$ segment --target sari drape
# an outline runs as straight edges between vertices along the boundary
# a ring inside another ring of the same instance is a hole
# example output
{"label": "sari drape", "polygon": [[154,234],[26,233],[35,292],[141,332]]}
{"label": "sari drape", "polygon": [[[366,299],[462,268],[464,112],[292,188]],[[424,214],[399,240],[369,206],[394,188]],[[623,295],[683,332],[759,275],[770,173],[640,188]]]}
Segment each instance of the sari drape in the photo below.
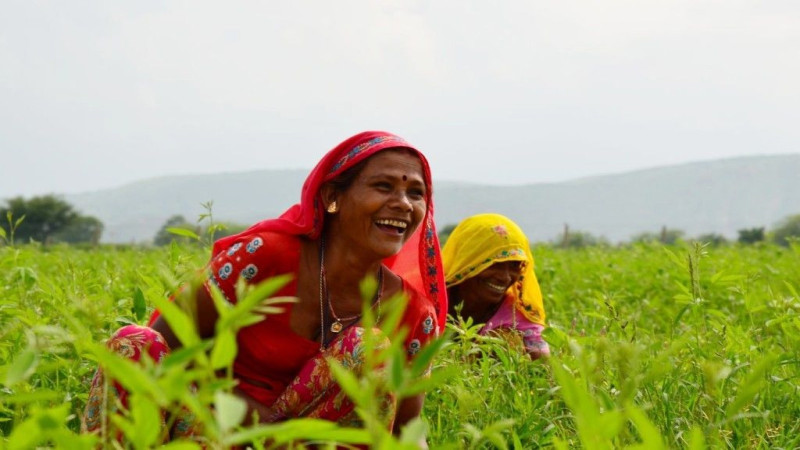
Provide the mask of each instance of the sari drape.
{"label": "sari drape", "polygon": [[[384,260],[384,264],[403,279],[403,289],[410,298],[402,322],[410,330],[405,344],[410,358],[428,341],[438,335],[439,325],[444,323],[447,311],[447,299],[438,240],[433,217],[434,211],[432,182],[429,166],[425,157],[405,140],[393,134],[379,131],[371,131],[358,134],[344,141],[327,153],[311,172],[303,186],[300,203],[291,207],[279,217],[257,223],[243,232],[215,241],[208,269],[210,273],[209,282],[217,285],[231,302],[236,302],[233,286],[240,276],[255,284],[266,277],[297,272],[300,238],[317,239],[323,230],[325,214],[320,196],[320,188],[343,172],[380,151],[395,148],[409,149],[420,158],[426,189],[427,208],[423,220],[398,254]],[[291,306],[284,313],[270,316],[262,322],[240,330],[237,337],[239,353],[234,364],[234,375],[241,374],[240,387],[255,399],[269,406],[277,403],[288,418],[298,414],[338,421],[351,417],[352,405],[334,387],[334,380],[317,377],[314,385],[302,375],[324,373],[325,356],[341,358],[358,351],[358,326],[339,336],[324,353],[319,351],[319,344],[291,333],[288,324]],[[135,346],[135,360],[143,350],[151,351],[160,342],[158,333],[143,327],[125,327],[108,341],[108,346],[118,351],[120,343],[130,334],[150,336]],[[89,431],[95,430],[94,411],[88,405],[84,420]],[[292,280],[278,295],[295,295],[296,280]],[[125,393],[116,385],[121,407],[125,408]],[[99,384],[89,397],[102,395]],[[330,349],[340,350],[339,354],[326,354]],[[158,311],[151,318],[149,324],[153,324],[158,316]],[[102,380],[102,370],[94,378]],[[394,407],[393,401],[387,401],[387,407]]]}
{"label": "sari drape", "polygon": [[254,225],[240,234],[220,239],[214,245],[212,253],[216,255],[229,248],[242,237],[270,231],[313,239],[318,239],[324,225],[324,212],[320,195],[321,187],[354,165],[383,150],[394,148],[405,148],[414,152],[421,161],[426,188],[426,213],[419,227],[406,243],[398,254],[384,260],[384,264],[424,296],[436,310],[438,323],[444,324],[447,312],[447,300],[438,238],[434,221],[433,187],[429,164],[423,154],[401,137],[382,131],[366,131],[353,136],[342,142],[326,154],[310,173],[303,185],[300,203],[291,207],[278,218],[265,220]]}

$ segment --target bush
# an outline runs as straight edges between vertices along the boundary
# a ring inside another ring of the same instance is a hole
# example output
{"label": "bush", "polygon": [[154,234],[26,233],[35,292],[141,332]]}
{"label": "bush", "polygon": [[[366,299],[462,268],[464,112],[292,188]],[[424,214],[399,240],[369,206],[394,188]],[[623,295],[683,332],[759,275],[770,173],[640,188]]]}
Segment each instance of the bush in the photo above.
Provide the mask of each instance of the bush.
{"label": "bush", "polygon": [[564,248],[581,248],[602,245],[609,245],[608,241],[603,237],[597,237],[588,232],[580,231],[571,231],[564,234],[561,239],[556,245],[557,247]]}
{"label": "bush", "polygon": [[677,243],[682,240],[685,234],[684,230],[674,229],[670,229],[664,226],[659,233],[647,232],[641,233],[634,236],[631,241],[636,243],[659,242],[666,245],[672,245]]}
{"label": "bush", "polygon": [[[0,224],[3,229],[0,235],[5,236],[11,241],[10,235],[15,235],[15,239],[19,242],[24,243],[31,241],[36,241],[46,245],[55,241],[74,243],[79,242],[87,242],[98,243],[103,230],[103,224],[96,218],[89,216],[84,216],[74,210],[73,206],[64,200],[54,195],[45,195],[26,199],[20,196],[6,200],[6,206],[0,209],[0,217],[8,218],[8,226]],[[12,217],[17,219],[12,223]]]}
{"label": "bush", "polygon": [[728,240],[723,235],[715,233],[707,233],[699,236],[695,239],[696,241],[709,244],[712,246],[716,247],[727,244]]}
{"label": "bush", "polygon": [[779,222],[775,229],[772,232],[772,239],[777,245],[788,246],[791,238],[800,238],[800,214],[796,214],[785,218]]}
{"label": "bush", "polygon": [[192,238],[187,236],[177,234],[169,230],[172,229],[177,229],[186,230],[196,235],[200,233],[200,227],[189,223],[182,215],[173,215],[165,222],[156,234],[153,240],[153,244],[157,246],[164,246],[176,241],[185,243],[192,242]]}
{"label": "bush", "polygon": [[765,240],[765,227],[755,227],[757,228],[742,229],[738,230],[738,242],[744,244],[751,244]]}

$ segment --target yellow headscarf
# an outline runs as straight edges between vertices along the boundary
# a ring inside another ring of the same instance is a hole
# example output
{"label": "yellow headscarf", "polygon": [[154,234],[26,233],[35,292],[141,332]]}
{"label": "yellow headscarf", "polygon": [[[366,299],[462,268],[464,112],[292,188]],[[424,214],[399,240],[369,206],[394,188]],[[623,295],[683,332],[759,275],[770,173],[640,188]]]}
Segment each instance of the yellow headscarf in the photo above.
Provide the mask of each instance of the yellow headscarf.
{"label": "yellow headscarf", "polygon": [[534,259],[527,239],[522,231],[513,221],[499,214],[480,214],[468,218],[459,223],[447,239],[442,251],[442,256],[447,288],[457,285],[480,273],[494,263],[508,261],[521,261],[525,262],[521,279],[506,291],[513,297],[517,308],[529,321],[545,326],[545,312],[540,288],[534,272]]}

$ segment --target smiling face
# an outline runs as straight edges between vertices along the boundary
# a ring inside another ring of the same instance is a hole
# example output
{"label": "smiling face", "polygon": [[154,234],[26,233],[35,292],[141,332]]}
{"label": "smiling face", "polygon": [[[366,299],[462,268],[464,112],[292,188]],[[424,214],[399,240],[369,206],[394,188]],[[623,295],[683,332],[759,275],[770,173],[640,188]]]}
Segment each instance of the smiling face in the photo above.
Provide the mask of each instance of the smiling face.
{"label": "smiling face", "polygon": [[502,302],[508,289],[521,278],[523,261],[505,261],[493,264],[478,274],[468,279],[456,286],[459,297],[464,303],[464,309],[479,311],[485,308],[492,308]]}
{"label": "smiling face", "polygon": [[363,252],[364,257],[382,259],[396,254],[423,220],[427,208],[426,189],[421,162],[417,156],[410,151],[399,149],[382,151],[369,158],[366,163],[347,188],[338,191],[330,185],[322,192],[326,208],[334,199],[337,204],[337,212],[328,216],[331,239],[344,239],[352,252]]}

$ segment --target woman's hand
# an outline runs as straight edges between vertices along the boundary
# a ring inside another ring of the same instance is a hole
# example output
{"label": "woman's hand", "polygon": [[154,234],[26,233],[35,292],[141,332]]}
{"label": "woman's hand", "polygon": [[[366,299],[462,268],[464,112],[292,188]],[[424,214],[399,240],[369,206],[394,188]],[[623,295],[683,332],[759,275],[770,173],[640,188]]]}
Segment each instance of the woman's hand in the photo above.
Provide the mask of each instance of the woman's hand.
{"label": "woman's hand", "polygon": [[234,394],[243,399],[247,405],[247,412],[242,425],[249,426],[254,425],[254,415],[258,415],[258,423],[273,423],[281,420],[285,418],[274,409],[263,404],[254,399],[249,395],[237,386],[233,389]]}
{"label": "woman's hand", "polygon": [[403,426],[421,414],[422,408],[424,402],[425,394],[423,393],[412,397],[408,397],[401,400],[398,405],[393,430],[394,435],[399,435]]}

